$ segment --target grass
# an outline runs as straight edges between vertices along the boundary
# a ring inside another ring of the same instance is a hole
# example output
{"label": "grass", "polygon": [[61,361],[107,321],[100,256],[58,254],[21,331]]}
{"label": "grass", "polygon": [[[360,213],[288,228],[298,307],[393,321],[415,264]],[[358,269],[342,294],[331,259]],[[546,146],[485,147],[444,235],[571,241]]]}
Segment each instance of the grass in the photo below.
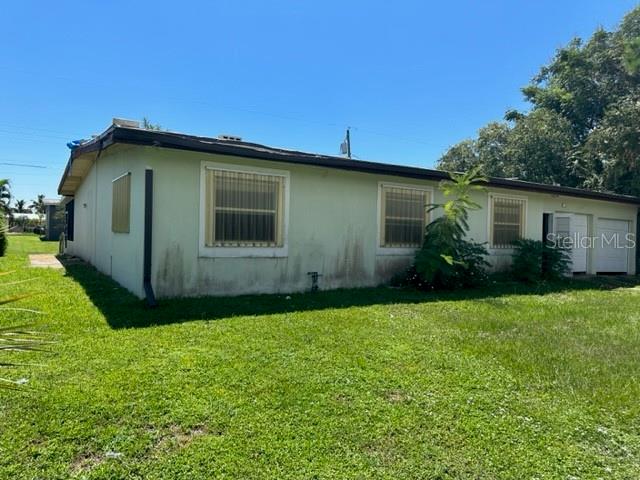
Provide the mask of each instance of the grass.
{"label": "grass", "polygon": [[54,354],[19,353],[19,360],[44,365],[7,370],[2,376],[28,379],[25,393],[0,392],[0,478],[177,479],[216,478],[639,478],[640,474],[640,291],[634,280],[605,279],[574,281],[534,288],[505,283],[488,285],[484,290],[432,295],[381,288],[294,295],[163,301],[158,310],[149,310],[139,301],[85,264],[69,264],[67,272],[27,268],[27,252],[54,252],[58,246],[25,236],[10,238],[9,256],[0,259],[0,271],[14,271],[10,279],[29,281],[0,288],[0,296],[22,293],[33,294],[15,305],[44,311],[44,316],[0,311],[0,327],[28,322],[55,338]]}

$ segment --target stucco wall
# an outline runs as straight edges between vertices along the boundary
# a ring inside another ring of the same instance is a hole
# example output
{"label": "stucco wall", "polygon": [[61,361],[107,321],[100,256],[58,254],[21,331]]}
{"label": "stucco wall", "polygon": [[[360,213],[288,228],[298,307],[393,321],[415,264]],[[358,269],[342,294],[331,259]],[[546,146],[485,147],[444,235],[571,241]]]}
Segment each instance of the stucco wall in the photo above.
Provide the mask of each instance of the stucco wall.
{"label": "stucco wall", "polygon": [[[380,182],[432,187],[435,202],[445,201],[435,182],[359,173],[340,170],[149,147],[116,146],[100,157],[76,194],[75,241],[70,243],[70,252],[84,258],[138,295],[142,296],[142,267],[144,200],[144,168],[154,170],[154,193],[152,283],[158,297],[289,292],[307,290],[312,284],[307,272],[320,272],[320,289],[378,285],[411,263],[412,251],[402,255],[383,255],[378,247],[378,194]],[[287,256],[282,257],[215,258],[200,256],[200,182],[203,161],[274,169],[288,172],[290,191]],[[588,214],[592,228],[597,218],[628,219],[632,233],[635,229],[637,207],[631,205],[503,189],[475,193],[475,199],[484,209],[470,214],[471,237],[478,242],[488,242],[488,205],[490,193],[517,195],[527,199],[526,237],[542,239],[542,213],[570,212]],[[111,234],[111,180],[127,171],[132,173],[131,233],[127,234]],[[506,268],[511,258],[509,250],[494,250],[490,260],[496,268]],[[635,273],[635,251],[629,253],[629,273]],[[589,255],[589,272],[593,265],[593,255]]]}
{"label": "stucco wall", "polygon": [[[140,297],[143,295],[142,284],[143,223],[144,213],[144,164],[138,160],[134,147],[118,146],[104,152],[94,164],[75,195],[74,230],[74,241],[69,241],[66,252],[79,257],[91,263],[100,271],[111,276],[119,283]],[[112,180],[126,172],[131,172],[131,196],[130,233],[111,233]]]}
{"label": "stucco wall", "polygon": [[[141,161],[154,169],[154,209],[153,283],[157,296],[226,295],[242,293],[268,293],[306,290],[312,284],[307,272],[320,272],[320,288],[378,285],[411,263],[412,252],[402,255],[381,255],[378,246],[378,191],[380,182],[384,182],[433,187],[435,203],[445,201],[435,182],[367,174],[315,167],[145,147],[139,148]],[[200,204],[200,179],[202,163],[206,161],[286,170],[290,176],[288,255],[282,258],[207,258],[199,256]],[[475,198],[484,208],[470,215],[471,237],[480,242],[488,241],[488,200],[490,192],[525,196],[528,203],[526,229],[527,238],[542,239],[542,217],[545,212],[587,213],[593,218],[614,218],[628,220],[634,233],[637,207],[622,204],[500,189],[476,193]],[[490,260],[496,268],[505,268],[512,258],[509,250],[494,250]],[[635,272],[634,252],[629,254],[629,272]]]}

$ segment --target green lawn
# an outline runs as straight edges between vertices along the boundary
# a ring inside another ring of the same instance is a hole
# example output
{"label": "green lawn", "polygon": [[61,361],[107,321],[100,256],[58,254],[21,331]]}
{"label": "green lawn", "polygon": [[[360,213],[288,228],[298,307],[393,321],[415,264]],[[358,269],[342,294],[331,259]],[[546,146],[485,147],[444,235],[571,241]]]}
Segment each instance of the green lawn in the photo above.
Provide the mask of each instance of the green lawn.
{"label": "green lawn", "polygon": [[216,478],[517,478],[640,478],[640,289],[633,280],[569,281],[537,290],[510,284],[491,284],[485,290],[437,295],[380,288],[297,295],[166,301],[154,312],[106,278],[83,264],[69,264],[68,272],[27,268],[26,252],[54,252],[58,245],[27,236],[11,237],[9,255],[0,259],[0,272],[14,271],[0,278],[0,298],[19,293],[34,294],[10,305],[40,310],[42,315],[0,310],[0,326],[30,323],[56,340],[51,353],[4,353],[1,358],[42,364],[0,371],[0,377],[27,378],[26,393],[0,392],[0,479],[108,478],[181,479]]}

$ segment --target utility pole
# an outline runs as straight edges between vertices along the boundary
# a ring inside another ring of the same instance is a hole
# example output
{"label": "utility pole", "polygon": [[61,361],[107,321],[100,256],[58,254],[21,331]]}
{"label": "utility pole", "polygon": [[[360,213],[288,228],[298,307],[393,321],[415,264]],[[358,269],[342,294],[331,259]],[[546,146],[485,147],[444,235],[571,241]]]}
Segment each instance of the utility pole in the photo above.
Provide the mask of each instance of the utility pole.
{"label": "utility pole", "polygon": [[347,127],[345,140],[342,142],[340,146],[340,150],[341,154],[346,155],[350,160],[351,156],[351,152],[350,133],[350,129],[351,128]]}

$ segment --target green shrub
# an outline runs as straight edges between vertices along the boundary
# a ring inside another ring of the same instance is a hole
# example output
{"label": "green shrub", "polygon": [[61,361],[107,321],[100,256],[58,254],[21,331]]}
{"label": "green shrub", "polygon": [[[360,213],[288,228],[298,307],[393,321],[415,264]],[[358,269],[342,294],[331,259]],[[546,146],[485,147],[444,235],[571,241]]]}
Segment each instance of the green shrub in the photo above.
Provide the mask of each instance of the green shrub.
{"label": "green shrub", "polygon": [[521,281],[533,283],[548,280],[557,280],[563,277],[569,270],[571,262],[568,251],[557,247],[549,245],[541,241],[526,239],[522,239],[514,242],[515,248],[511,269],[511,272],[514,278]]}
{"label": "green shrub", "polygon": [[8,245],[8,228],[3,213],[0,212],[0,257],[4,256]]}
{"label": "green shrub", "polygon": [[478,184],[487,180],[480,175],[477,168],[465,174],[451,174],[451,180],[441,182],[440,187],[446,197],[453,197],[443,204],[433,204],[429,206],[429,212],[441,207],[443,214],[427,225],[423,245],[416,253],[414,265],[408,272],[407,282],[419,288],[434,289],[454,289],[475,286],[486,280],[486,267],[489,265],[485,258],[488,253],[484,245],[465,238],[468,229],[468,211],[480,209],[479,205],[471,199],[471,192],[485,188]]}

